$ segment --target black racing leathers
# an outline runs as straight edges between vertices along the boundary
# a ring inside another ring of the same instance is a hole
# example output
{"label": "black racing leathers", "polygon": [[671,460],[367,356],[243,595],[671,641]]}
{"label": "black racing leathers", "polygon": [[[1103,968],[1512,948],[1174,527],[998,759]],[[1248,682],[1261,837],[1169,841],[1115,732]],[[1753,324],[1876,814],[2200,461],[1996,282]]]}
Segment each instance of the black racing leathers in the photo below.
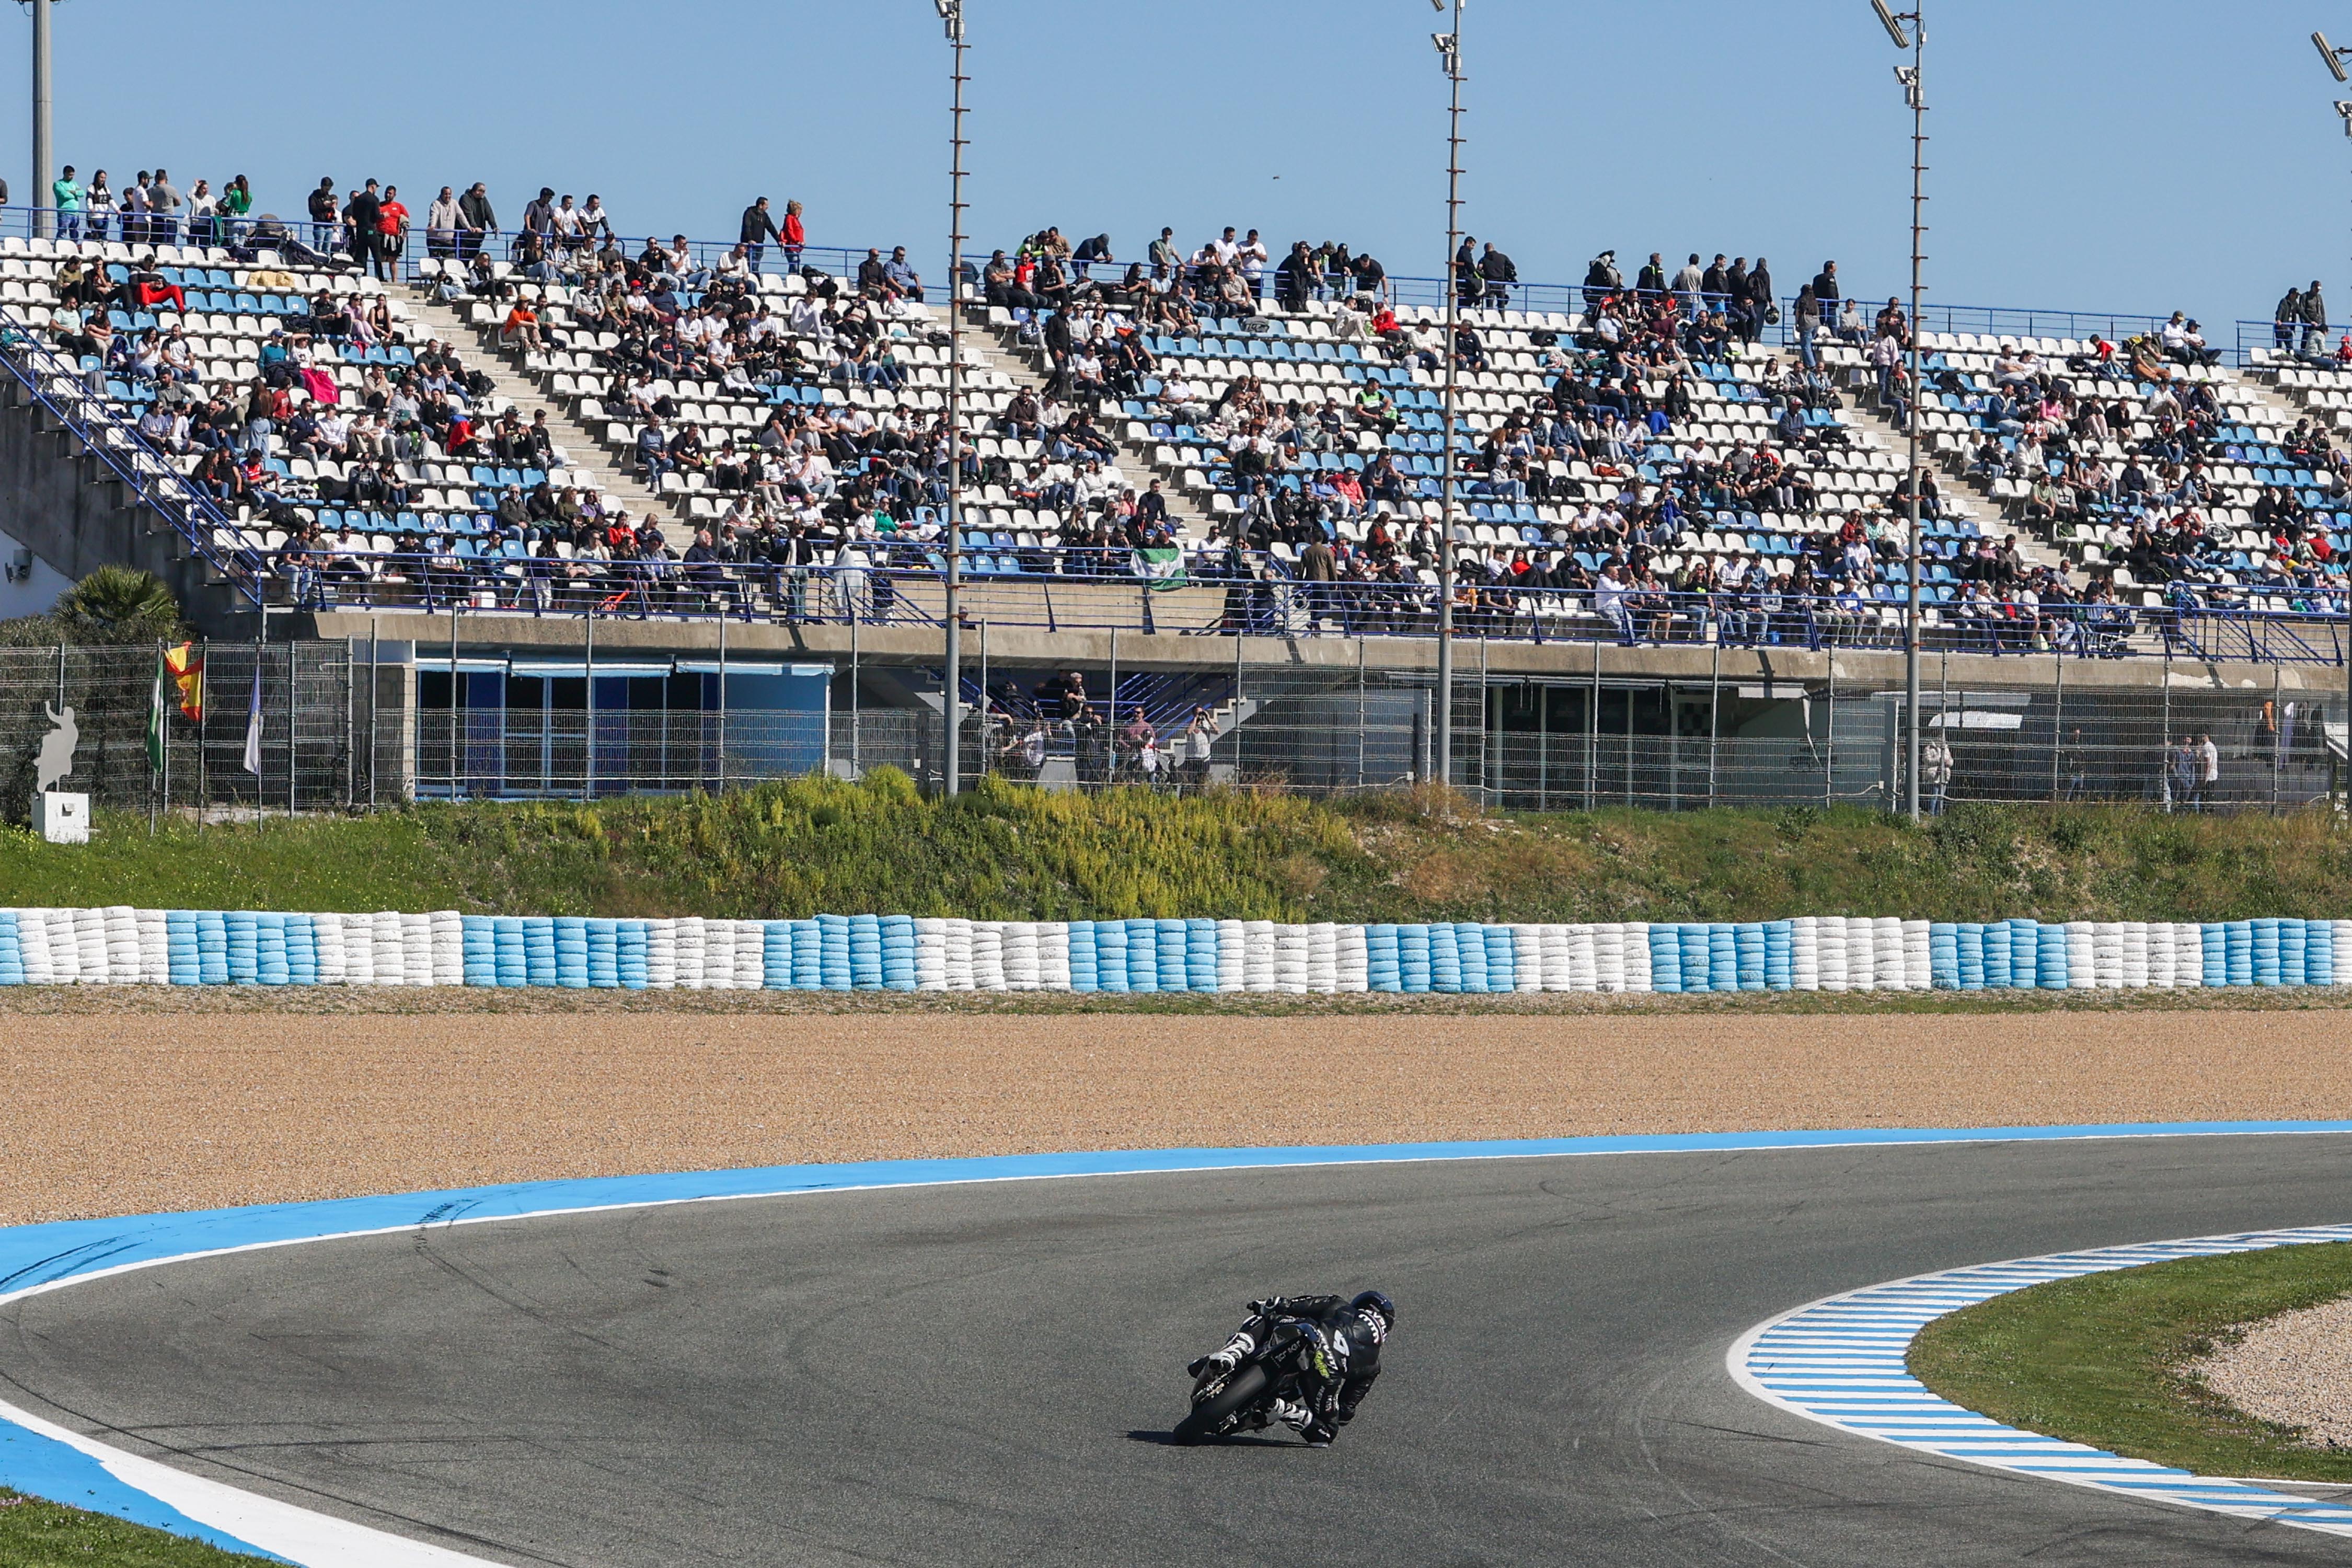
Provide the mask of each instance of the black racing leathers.
{"label": "black racing leathers", "polygon": [[1380,1374],[1386,1325],[1377,1313],[1356,1311],[1348,1299],[1338,1296],[1276,1297],[1250,1303],[1252,1313],[1225,1349],[1239,1358],[1286,1339],[1286,1329],[1297,1325],[1296,1342],[1281,1347],[1284,1362],[1298,1369],[1308,1419],[1291,1422],[1309,1442],[1328,1441],[1349,1422]]}

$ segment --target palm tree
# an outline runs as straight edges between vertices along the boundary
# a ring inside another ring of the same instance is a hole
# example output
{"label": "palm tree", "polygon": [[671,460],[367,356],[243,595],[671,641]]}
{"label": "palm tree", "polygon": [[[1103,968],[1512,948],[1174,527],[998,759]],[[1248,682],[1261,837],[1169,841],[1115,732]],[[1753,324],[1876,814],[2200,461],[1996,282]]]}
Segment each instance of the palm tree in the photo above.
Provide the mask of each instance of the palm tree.
{"label": "palm tree", "polygon": [[175,638],[181,635],[181,608],[170,588],[152,574],[122,566],[100,566],[58,597],[52,612],[67,641],[85,645],[132,646]]}

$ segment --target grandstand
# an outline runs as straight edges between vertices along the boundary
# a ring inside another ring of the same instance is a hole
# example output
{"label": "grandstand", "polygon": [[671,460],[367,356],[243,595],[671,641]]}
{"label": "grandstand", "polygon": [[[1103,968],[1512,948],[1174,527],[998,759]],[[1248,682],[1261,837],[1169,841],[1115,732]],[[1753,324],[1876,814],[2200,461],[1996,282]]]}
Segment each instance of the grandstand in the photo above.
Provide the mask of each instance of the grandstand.
{"label": "grandstand", "polygon": [[[788,619],[937,617],[926,595],[893,593],[890,578],[937,573],[943,542],[944,310],[818,270],[765,274],[723,258],[572,254],[552,264],[412,257],[405,285],[375,283],[284,234],[224,247],[0,239],[0,292],[26,391],[67,406],[142,473],[205,579],[290,608],[611,610]],[[977,577],[1129,577],[1138,547],[1174,547],[1191,581],[1272,584],[1219,601],[1219,629],[1288,633],[1429,630],[1434,616],[1442,315],[1346,295],[1234,303],[1218,279],[1179,276],[1169,288],[1080,282],[1060,312],[982,304],[993,283],[968,282],[971,458],[965,542]],[[1458,355],[1465,606],[1491,636],[1708,640],[1900,641],[1900,425],[1878,409],[1862,335],[1827,324],[1811,366],[1788,344],[1746,343],[1676,298],[1587,292],[1585,310],[1467,310]],[[1927,332],[1926,433],[1947,472],[1927,490],[1922,594],[1929,646],[2126,645],[2147,624],[2117,609],[2329,610],[2340,604],[2346,519],[2309,420],[2347,373],[2256,361],[2247,374],[2164,360],[2153,345]],[[262,375],[286,383],[281,433],[255,425],[248,387]],[[311,427],[327,392],[376,412]],[[258,468],[201,458],[212,447],[263,450]]]}
{"label": "grandstand", "polygon": [[[1708,296],[1587,284],[1480,286],[1452,344],[1424,282],[1314,276],[1261,290],[1213,260],[1088,277],[1050,229],[964,276],[966,616],[982,650],[969,695],[1023,725],[1040,678],[1077,668],[1113,716],[1176,731],[1200,708],[1219,742],[1250,723],[1312,731],[1333,699],[1299,685],[1286,711],[1246,668],[1356,672],[1356,711],[1418,729],[1378,751],[1406,774],[1426,747],[1426,700],[1365,695],[1367,674],[1424,685],[1437,613],[1443,386],[1450,356],[1459,391],[1456,627],[1520,681],[1588,680],[1590,700],[1538,704],[1541,727],[1675,733],[1689,651],[1706,658],[1709,714],[1733,708],[1719,683],[1760,678],[1767,705],[1891,680],[1909,588],[1900,311],[1829,313],[1812,338]],[[808,658],[852,671],[837,706],[937,711],[946,517],[947,306],[869,251],[751,258],[739,246],[494,243],[470,258],[413,246],[383,280],[279,226],[163,244],[34,237],[24,213],[0,240],[0,483],[25,497],[35,551],[70,574],[121,560],[164,574],[208,632],[236,637],[272,611],[319,637],[389,639],[418,675],[410,699],[427,710],[553,700],[551,660],[625,657],[667,714],[760,700],[695,678],[713,653],[772,659],[776,701]],[[2336,689],[2352,510],[2327,433],[2351,423],[2352,374],[2278,350],[2227,365],[2168,331],[1963,331],[1950,311],[1924,333],[1922,642],[1938,658],[2039,654],[2116,661],[2125,685],[2161,682],[2170,663],[2306,667],[2296,685]],[[1077,736],[1056,730],[1046,775],[1088,776]],[[1612,679],[1653,684],[1604,720],[1601,644]],[[464,772],[453,737],[417,773]],[[886,753],[919,771],[937,763],[910,740]],[[1370,776],[1363,746],[1333,783]]]}

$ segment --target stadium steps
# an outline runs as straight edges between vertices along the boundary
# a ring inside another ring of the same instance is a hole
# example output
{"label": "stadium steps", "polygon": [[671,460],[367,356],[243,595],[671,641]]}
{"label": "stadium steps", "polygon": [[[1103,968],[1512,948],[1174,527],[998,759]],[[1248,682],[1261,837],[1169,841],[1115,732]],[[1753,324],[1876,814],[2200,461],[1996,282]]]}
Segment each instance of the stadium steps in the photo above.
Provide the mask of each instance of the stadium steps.
{"label": "stadium steps", "polygon": [[2280,373],[2305,368],[2290,363],[2264,364],[2225,373],[2226,379],[2243,388],[2252,401],[2286,428],[2308,417],[2323,428],[2340,434],[2352,430],[2352,410],[2317,401],[2322,390],[2316,387],[2289,386]]}
{"label": "stadium steps", "polygon": [[502,351],[496,344],[495,331],[475,328],[460,311],[418,289],[412,292],[408,303],[413,315],[428,327],[433,336],[456,347],[467,366],[481,370],[494,383],[494,395],[529,415],[542,407],[568,466],[634,517],[649,516],[656,521],[668,545],[681,552],[693,542],[693,529],[677,517],[672,500],[657,496],[639,479],[623,470],[596,437],[579,422],[564,399],[551,395],[522,366],[521,353]]}
{"label": "stadium steps", "polygon": [[[2021,556],[2032,567],[2050,566],[2065,574],[2066,565],[2051,542],[2022,522],[2009,519],[1999,502],[1966,475],[1966,454],[1939,450],[1930,436],[1922,440],[1922,458],[1945,469],[1937,486],[1947,514],[1975,524],[1979,531],[1997,540],[2014,532]],[[1874,405],[1868,384],[1847,389],[1846,405],[1838,412],[1840,419],[1865,447],[1892,455],[1900,463],[1907,452],[1908,437]]]}
{"label": "stadium steps", "polygon": [[[1119,466],[1140,497],[1154,477],[1162,479],[1171,520],[1180,535],[1189,540],[1204,540],[1212,536],[1214,524],[1200,502],[1184,489],[1181,473],[1156,469],[1150,447],[1127,438],[1124,428],[1128,421],[1124,414],[1110,414],[1099,417],[1097,426],[1117,442]],[[977,352],[982,364],[1000,370],[1018,384],[1042,395],[1050,367],[1045,349],[1019,346],[1014,329],[989,326],[986,306],[968,305],[964,339],[968,354]]]}

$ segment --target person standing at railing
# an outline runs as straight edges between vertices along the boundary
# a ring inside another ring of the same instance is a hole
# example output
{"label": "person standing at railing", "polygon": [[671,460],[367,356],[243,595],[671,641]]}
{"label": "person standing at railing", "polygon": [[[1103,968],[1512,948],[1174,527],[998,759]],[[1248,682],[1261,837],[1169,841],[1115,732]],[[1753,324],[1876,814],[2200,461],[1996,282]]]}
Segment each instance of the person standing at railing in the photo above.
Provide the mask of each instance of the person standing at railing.
{"label": "person standing at railing", "polygon": [[1685,319],[1696,319],[1704,311],[1704,272],[1699,253],[1690,253],[1685,263],[1674,276],[1671,282],[1672,290],[1677,297]]}
{"label": "person standing at railing", "polygon": [[410,220],[409,211],[398,198],[397,186],[386,186],[379,207],[369,256],[373,275],[385,281],[395,280],[395,263],[404,251]]}
{"label": "person standing at railing", "polygon": [[56,224],[57,237],[61,239],[79,240],[82,228],[83,191],[75,179],[75,166],[64,165],[60,175],[50,186],[51,202],[57,216]]}
{"label": "person standing at railing", "polygon": [[428,207],[427,225],[427,241],[428,256],[436,259],[447,259],[456,257],[460,219],[459,204],[449,185],[444,185]]}
{"label": "person standing at railing", "polygon": [[226,246],[237,244],[245,233],[247,218],[251,210],[252,199],[247,177],[240,173],[223,188],[216,205],[215,243]]}
{"label": "person standing at railing", "polygon": [[797,200],[787,200],[782,236],[784,264],[788,271],[800,271],[806,240],[803,204]]}
{"label": "person standing at railing", "polygon": [[457,241],[460,258],[470,263],[481,250],[488,237],[499,231],[499,221],[484,183],[477,181],[458,201]]}
{"label": "person standing at railing", "polygon": [[1518,280],[1515,264],[1509,257],[1491,243],[1485,245],[1479,264],[1479,271],[1484,283],[1485,304],[1490,310],[1508,309],[1511,289]]}
{"label": "person standing at railing", "polygon": [[148,186],[149,243],[164,246],[176,246],[179,242],[179,214],[184,204],[182,195],[171,183],[166,171],[159,166]]}
{"label": "person standing at railing", "polygon": [[743,210],[740,222],[739,240],[746,247],[747,258],[753,272],[758,272],[764,251],[764,243],[771,240],[781,241],[782,236],[769,210],[769,197],[761,195]]}
{"label": "person standing at railing", "polygon": [[330,255],[341,247],[340,220],[341,205],[335,194],[335,182],[332,176],[324,176],[307,199],[307,211],[312,228],[312,247],[320,252]]}
{"label": "person standing at railing", "polygon": [[1822,305],[1812,285],[1809,283],[1800,289],[1794,303],[1795,317],[1794,329],[1800,360],[1807,370],[1813,368],[1817,362],[1815,338],[1822,325]]}
{"label": "person standing at railing", "polygon": [[2305,357],[2321,357],[2325,355],[2327,316],[2319,279],[2314,279],[2304,296],[2302,320],[2304,326],[2299,353]]}
{"label": "person standing at railing", "polygon": [[2273,317],[2274,348],[2291,352],[2294,347],[2298,328],[2302,321],[2303,293],[2298,287],[2290,285],[2276,305]]}

